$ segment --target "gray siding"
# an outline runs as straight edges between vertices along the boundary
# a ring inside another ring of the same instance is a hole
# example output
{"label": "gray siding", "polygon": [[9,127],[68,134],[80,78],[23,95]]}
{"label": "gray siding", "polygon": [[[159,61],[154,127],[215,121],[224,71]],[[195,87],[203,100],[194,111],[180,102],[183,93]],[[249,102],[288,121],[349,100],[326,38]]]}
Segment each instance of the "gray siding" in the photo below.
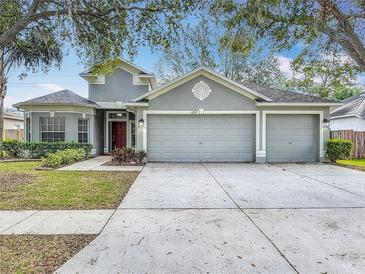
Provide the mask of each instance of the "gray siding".
{"label": "gray siding", "polygon": [[99,155],[104,153],[104,137],[105,139],[104,132],[104,126],[105,116],[104,118],[105,113],[104,110],[96,110],[95,119],[94,141],[94,147],[96,150],[96,154]]}
{"label": "gray siding", "polygon": [[105,77],[105,84],[89,84],[89,99],[96,102],[113,102],[120,101],[125,102],[133,99],[147,92],[148,92],[149,86],[147,85],[133,85],[133,74],[121,69],[117,69],[113,74],[107,75]]}
{"label": "gray siding", "polygon": [[[78,119],[83,117],[81,113],[59,113],[55,112],[55,117],[65,117],[65,141],[78,141]],[[40,126],[39,128],[40,117],[50,117],[49,112],[30,112],[31,118],[31,141],[41,141],[40,136]],[[89,141],[92,145],[94,141],[93,132],[94,134],[94,115],[88,114],[87,113],[86,117],[89,121]]]}
{"label": "gray siding", "polygon": [[[162,95],[150,100],[149,110],[187,110],[196,111],[200,109],[215,111],[225,111],[232,110],[230,111],[255,110],[255,105],[253,100],[242,95],[204,76],[199,76],[191,80]],[[211,88],[211,93],[205,100],[201,101],[193,95],[192,90],[195,84],[202,80]]]}

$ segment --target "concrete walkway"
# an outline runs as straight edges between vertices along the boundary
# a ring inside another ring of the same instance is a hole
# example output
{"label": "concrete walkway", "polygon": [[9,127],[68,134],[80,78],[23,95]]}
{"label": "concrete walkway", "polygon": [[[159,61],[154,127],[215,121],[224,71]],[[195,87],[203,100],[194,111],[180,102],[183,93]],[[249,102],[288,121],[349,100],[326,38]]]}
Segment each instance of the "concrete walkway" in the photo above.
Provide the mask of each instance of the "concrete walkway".
{"label": "concrete walkway", "polygon": [[0,235],[5,235],[14,234],[18,235],[25,234],[39,234],[43,235],[60,234],[96,234],[100,233],[102,229],[116,210],[42,210],[38,211],[34,210],[28,210],[26,211],[0,211]]}
{"label": "concrete walkway", "polygon": [[148,164],[141,173],[120,206],[98,237],[59,269],[56,273],[237,273],[365,273],[365,195],[364,191],[365,173],[328,165],[268,165],[246,164]]}
{"label": "concrete walkway", "polygon": [[100,171],[141,171],[143,168],[143,166],[103,166],[106,162],[110,161],[110,156],[97,156],[97,157],[87,160],[80,162],[67,166],[60,168],[57,170],[66,171],[85,171],[89,170]]}

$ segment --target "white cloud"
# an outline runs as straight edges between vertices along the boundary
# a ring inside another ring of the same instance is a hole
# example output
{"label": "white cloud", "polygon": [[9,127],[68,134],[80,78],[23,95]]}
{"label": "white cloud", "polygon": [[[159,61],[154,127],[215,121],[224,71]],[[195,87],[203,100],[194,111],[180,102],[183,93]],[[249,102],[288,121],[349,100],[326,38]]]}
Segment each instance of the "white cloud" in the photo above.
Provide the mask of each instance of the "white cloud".
{"label": "white cloud", "polygon": [[278,61],[280,71],[286,75],[289,76],[291,76],[293,73],[291,66],[292,59],[284,56],[278,55],[276,57]]}
{"label": "white cloud", "polygon": [[12,108],[12,105],[20,101],[16,99],[16,98],[8,96],[6,96],[4,102],[5,109],[6,108]]}
{"label": "white cloud", "polygon": [[57,84],[36,84],[36,86],[44,90],[45,91],[50,92],[54,92],[59,91],[64,89],[65,88]]}

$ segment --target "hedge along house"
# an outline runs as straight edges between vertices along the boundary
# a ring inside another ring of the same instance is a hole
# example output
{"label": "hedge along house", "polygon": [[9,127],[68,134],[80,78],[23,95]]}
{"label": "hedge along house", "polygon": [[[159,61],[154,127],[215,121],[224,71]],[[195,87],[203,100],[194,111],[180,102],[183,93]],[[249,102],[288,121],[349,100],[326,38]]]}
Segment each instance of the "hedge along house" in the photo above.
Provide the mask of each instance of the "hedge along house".
{"label": "hedge along house", "polygon": [[164,85],[157,87],[154,75],[126,61],[122,61],[112,74],[95,76],[89,70],[80,74],[89,83],[89,95],[87,100],[69,91],[62,91],[16,104],[15,107],[25,110],[27,139],[34,141],[70,141],[89,142],[93,145],[95,154],[109,153],[113,148],[125,146],[148,151],[148,161],[185,162],[306,162],[323,161],[325,147],[329,134],[328,124],[329,118],[329,108],[339,104],[331,100],[244,83],[235,82],[209,69],[203,67],[195,70]]}

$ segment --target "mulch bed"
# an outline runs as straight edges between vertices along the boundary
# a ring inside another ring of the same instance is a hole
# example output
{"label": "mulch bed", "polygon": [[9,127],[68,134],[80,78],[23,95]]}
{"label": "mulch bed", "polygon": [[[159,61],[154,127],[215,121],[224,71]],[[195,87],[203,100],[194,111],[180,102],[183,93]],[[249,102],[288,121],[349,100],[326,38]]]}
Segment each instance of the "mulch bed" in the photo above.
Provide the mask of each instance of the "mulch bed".
{"label": "mulch bed", "polygon": [[30,159],[14,158],[0,158],[0,163],[2,162],[6,163],[13,162],[39,162],[43,160],[41,159]]}
{"label": "mulch bed", "polygon": [[135,162],[128,162],[130,163],[122,162],[120,163],[118,162],[109,161],[101,165],[104,166],[142,166],[146,165],[144,163],[138,164]]}
{"label": "mulch bed", "polygon": [[17,273],[52,273],[96,237],[96,235],[14,235],[5,235],[0,237],[0,274]]}

